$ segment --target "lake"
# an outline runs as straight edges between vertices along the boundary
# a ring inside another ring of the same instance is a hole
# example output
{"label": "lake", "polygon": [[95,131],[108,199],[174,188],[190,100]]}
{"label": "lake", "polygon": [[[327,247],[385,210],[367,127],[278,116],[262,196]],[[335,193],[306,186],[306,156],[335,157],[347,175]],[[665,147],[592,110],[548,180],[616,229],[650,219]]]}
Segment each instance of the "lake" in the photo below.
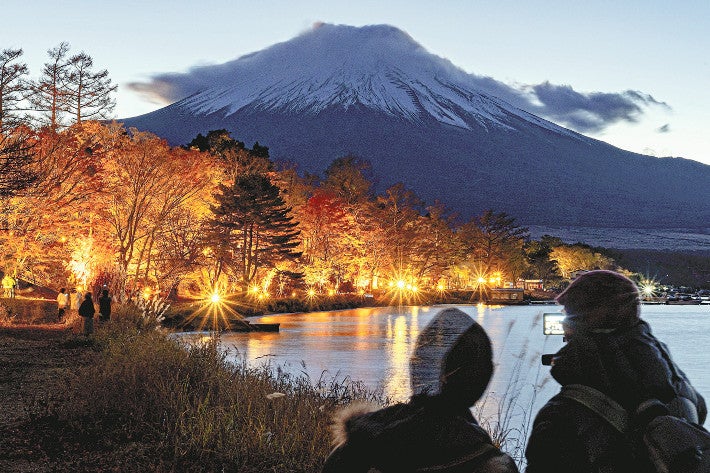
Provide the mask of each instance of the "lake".
{"label": "lake", "polygon": [[[254,366],[266,363],[294,374],[307,374],[312,380],[338,378],[360,381],[372,389],[378,389],[394,401],[406,400],[410,394],[408,364],[418,333],[440,309],[452,306],[368,308],[339,311],[276,315],[257,318],[253,322],[280,323],[280,333],[224,333],[220,341],[235,361],[245,360]],[[545,336],[542,332],[542,312],[557,312],[561,307],[552,305],[506,306],[464,305],[458,307],[484,327],[492,340],[496,370],[488,389],[487,401],[479,406],[479,416],[494,416],[503,402],[512,402],[513,408],[508,410],[514,424],[524,423],[527,414],[536,412],[559,389],[549,375],[549,367],[540,365],[540,356],[544,353],[554,353],[563,345],[562,336]],[[642,317],[650,323],[654,334],[668,345],[675,360],[688,376],[696,388],[707,398],[710,394],[710,350],[706,347],[710,328],[710,305],[683,306],[643,305]]]}

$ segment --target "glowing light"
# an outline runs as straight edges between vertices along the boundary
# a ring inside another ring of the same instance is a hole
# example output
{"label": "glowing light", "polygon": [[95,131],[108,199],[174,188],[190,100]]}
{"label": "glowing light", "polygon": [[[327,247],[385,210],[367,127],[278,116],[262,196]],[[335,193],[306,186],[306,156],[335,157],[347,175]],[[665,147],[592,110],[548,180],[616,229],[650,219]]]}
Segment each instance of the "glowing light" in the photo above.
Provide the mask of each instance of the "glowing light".
{"label": "glowing light", "polygon": [[219,294],[220,293],[214,292],[211,297],[210,299],[212,303],[219,303],[221,298]]}
{"label": "glowing light", "polygon": [[330,289],[328,292],[329,297],[330,296],[334,296],[335,295],[335,291],[334,289]]}
{"label": "glowing light", "polygon": [[444,289],[444,285],[441,283],[439,283],[436,288],[437,288],[438,291],[443,291]]}
{"label": "glowing light", "polygon": [[260,291],[260,290],[259,286],[251,286],[249,290],[251,292],[255,294],[259,293]]}
{"label": "glowing light", "polygon": [[654,280],[650,279],[642,279],[639,285],[639,289],[643,298],[648,299],[653,297],[657,294],[658,290],[658,285]]}
{"label": "glowing light", "polygon": [[397,288],[402,289],[404,289],[406,286],[406,282],[403,280],[398,280],[396,283]]}
{"label": "glowing light", "polygon": [[316,293],[315,289],[311,288],[309,288],[307,292],[307,296],[310,298],[311,298],[315,297]]}
{"label": "glowing light", "polygon": [[149,300],[151,296],[151,292],[150,288],[146,288],[143,293],[143,298],[147,300],[148,298]]}
{"label": "glowing light", "polygon": [[477,280],[478,284],[485,284],[487,282],[485,278],[481,276],[479,276]]}

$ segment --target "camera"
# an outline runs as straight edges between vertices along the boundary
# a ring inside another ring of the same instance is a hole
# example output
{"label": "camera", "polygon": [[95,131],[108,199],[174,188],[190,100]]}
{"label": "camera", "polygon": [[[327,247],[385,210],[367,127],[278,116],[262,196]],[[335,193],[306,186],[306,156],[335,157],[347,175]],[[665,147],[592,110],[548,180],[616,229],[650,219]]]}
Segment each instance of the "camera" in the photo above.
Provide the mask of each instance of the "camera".
{"label": "camera", "polygon": [[[561,313],[543,313],[543,335],[564,335],[564,331],[562,323],[565,315]],[[549,366],[553,364],[554,354],[543,354],[541,357],[541,361],[542,365]]]}
{"label": "camera", "polygon": [[562,322],[565,316],[561,313],[543,313],[543,335],[564,335],[564,331],[563,329]]}

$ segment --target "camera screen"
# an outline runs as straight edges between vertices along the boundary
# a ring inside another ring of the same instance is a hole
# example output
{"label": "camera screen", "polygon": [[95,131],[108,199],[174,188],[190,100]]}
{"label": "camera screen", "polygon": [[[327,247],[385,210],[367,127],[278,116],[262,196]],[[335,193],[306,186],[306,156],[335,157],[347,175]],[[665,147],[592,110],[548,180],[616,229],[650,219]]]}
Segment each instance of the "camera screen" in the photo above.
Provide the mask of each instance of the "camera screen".
{"label": "camera screen", "polygon": [[543,335],[563,335],[564,333],[563,329],[562,322],[564,318],[564,314],[558,313],[543,313]]}

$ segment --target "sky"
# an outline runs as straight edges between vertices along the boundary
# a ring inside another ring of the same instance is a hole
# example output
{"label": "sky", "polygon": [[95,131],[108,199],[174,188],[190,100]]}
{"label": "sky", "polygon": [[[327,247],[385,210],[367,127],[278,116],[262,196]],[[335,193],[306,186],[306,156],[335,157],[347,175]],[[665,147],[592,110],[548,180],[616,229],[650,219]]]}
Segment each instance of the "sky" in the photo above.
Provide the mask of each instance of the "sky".
{"label": "sky", "polygon": [[153,94],[140,93],[134,84],[155,84],[153,80],[169,73],[189,73],[194,66],[217,65],[297,36],[319,22],[357,26],[385,23],[402,29],[431,53],[445,58],[468,73],[491,78],[513,90],[533,92],[533,113],[624,149],[649,155],[683,157],[710,164],[710,5],[710,0],[623,0],[562,0],[430,0],[262,0],[254,1],[122,0],[4,0],[0,1],[0,49],[22,48],[32,78],[38,76],[47,57],[45,52],[63,41],[70,43],[72,53],[84,51],[91,56],[97,69],[107,69],[117,88],[115,118],[133,117],[168,105]]}

